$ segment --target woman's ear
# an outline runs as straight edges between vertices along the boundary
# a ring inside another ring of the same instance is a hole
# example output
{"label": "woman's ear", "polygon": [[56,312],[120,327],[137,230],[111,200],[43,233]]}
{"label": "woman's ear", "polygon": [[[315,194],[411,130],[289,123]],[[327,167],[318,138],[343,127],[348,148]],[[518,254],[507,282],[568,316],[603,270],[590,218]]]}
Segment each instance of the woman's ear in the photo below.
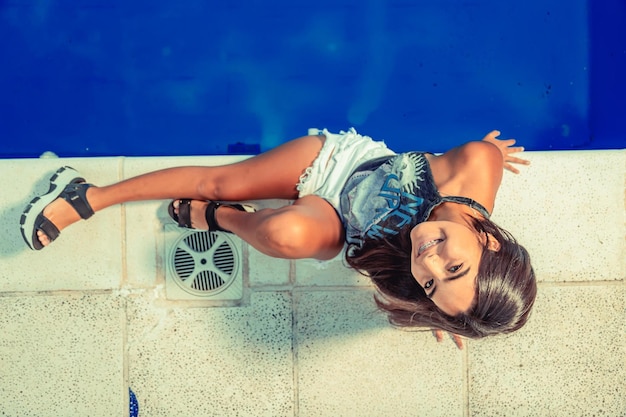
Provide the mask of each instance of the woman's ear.
{"label": "woman's ear", "polygon": [[491,234],[489,233],[485,233],[486,239],[486,246],[488,250],[492,251],[497,252],[500,250],[501,246],[500,242]]}

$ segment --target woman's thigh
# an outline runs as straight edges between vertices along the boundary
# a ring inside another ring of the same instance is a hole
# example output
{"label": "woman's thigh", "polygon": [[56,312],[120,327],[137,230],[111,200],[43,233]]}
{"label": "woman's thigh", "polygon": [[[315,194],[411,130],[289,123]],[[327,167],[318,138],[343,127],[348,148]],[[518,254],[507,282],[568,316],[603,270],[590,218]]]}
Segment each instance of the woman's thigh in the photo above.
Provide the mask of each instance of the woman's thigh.
{"label": "woman's thigh", "polygon": [[214,167],[208,167],[202,172],[201,187],[205,198],[229,201],[278,198],[283,199],[295,199],[298,195],[296,188],[301,176],[317,157],[325,141],[325,136],[305,136],[300,138],[290,141],[264,153],[233,164]]}

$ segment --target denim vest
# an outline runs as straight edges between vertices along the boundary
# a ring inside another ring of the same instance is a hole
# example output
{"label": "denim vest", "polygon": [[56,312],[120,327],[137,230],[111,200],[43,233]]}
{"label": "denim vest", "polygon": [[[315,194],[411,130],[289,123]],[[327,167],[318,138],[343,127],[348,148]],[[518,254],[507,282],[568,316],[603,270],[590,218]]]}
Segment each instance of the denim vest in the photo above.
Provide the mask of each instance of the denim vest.
{"label": "denim vest", "polygon": [[354,244],[361,248],[365,240],[376,240],[398,234],[403,228],[412,228],[416,225],[427,220],[433,209],[444,202],[451,201],[471,206],[488,219],[489,214],[484,207],[470,198],[455,196],[442,197],[437,190],[428,161],[424,153],[408,152],[367,162],[356,169],[345,184],[340,196],[340,209],[346,232],[346,240],[348,244]]}

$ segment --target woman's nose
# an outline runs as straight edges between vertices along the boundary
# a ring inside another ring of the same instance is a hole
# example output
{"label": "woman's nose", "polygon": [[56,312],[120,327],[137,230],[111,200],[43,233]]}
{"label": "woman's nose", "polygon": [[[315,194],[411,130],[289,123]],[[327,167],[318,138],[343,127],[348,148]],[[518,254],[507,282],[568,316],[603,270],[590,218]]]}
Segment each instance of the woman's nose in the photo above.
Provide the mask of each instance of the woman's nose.
{"label": "woman's nose", "polygon": [[441,261],[439,257],[436,253],[432,253],[427,256],[425,260],[426,261],[425,263],[427,267],[430,271],[432,273],[439,269]]}

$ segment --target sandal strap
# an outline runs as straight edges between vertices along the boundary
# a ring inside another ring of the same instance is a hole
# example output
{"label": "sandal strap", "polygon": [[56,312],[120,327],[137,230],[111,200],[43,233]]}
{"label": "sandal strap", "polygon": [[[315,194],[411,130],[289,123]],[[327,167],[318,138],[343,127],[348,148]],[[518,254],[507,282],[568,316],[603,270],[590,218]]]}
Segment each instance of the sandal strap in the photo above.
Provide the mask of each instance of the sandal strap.
{"label": "sandal strap", "polygon": [[191,207],[191,199],[180,199],[179,202],[177,218],[178,218],[178,223],[179,227],[188,228],[192,228],[190,215]]}
{"label": "sandal strap", "polygon": [[33,230],[33,241],[39,242],[38,237],[36,240],[36,234],[37,230],[42,230],[51,242],[55,240],[60,234],[59,230],[51,221],[41,214],[40,214],[36,220],[35,225],[37,226]]}
{"label": "sandal strap", "polygon": [[215,212],[220,206],[224,206],[233,208],[240,211],[247,212],[254,212],[255,210],[250,206],[244,206],[244,205],[235,203],[231,204],[226,204],[218,202],[213,201],[209,201],[205,213],[205,218],[207,222],[210,231],[219,231],[227,233],[233,233],[229,230],[227,230],[219,226],[215,218]]}
{"label": "sandal strap", "polygon": [[222,206],[222,204],[218,202],[213,201],[209,201],[205,213],[205,218],[208,225],[209,231],[220,231],[228,233],[233,233],[229,231],[220,227],[217,223],[215,217],[215,213],[218,207]]}
{"label": "sandal strap", "polygon": [[94,211],[87,200],[86,195],[87,189],[92,185],[82,182],[68,184],[60,196],[67,201],[80,216],[83,219],[87,219],[94,215]]}

